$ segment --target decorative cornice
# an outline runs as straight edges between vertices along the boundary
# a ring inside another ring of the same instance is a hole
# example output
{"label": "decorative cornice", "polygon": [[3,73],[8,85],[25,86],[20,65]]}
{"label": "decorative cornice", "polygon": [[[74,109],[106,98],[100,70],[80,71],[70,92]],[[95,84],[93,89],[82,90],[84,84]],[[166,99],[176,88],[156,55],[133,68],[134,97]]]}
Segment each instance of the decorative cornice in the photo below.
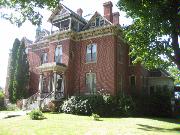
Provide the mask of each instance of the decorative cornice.
{"label": "decorative cornice", "polygon": [[118,35],[119,33],[118,34],[117,29],[120,29],[116,26],[108,26],[104,27],[100,27],[93,29],[86,30],[81,32],[77,34],[76,40],[81,40],[90,38],[102,36],[106,35],[110,35],[110,34],[114,35]]}
{"label": "decorative cornice", "polygon": [[47,47],[49,44],[50,43],[54,42],[55,41],[61,41],[66,39],[70,39],[76,41],[98,37],[109,35],[115,35],[120,38],[122,38],[122,31],[119,26],[116,26],[112,25],[110,26],[102,27],[98,27],[96,28],[83,31],[79,32],[70,31],[58,32],[44,38],[44,41],[36,43],[30,46],[32,47],[29,48],[35,49],[39,49],[43,47]]}
{"label": "decorative cornice", "polygon": [[31,51],[39,50],[37,49],[47,48],[49,46],[49,42],[44,42],[42,43],[38,44],[40,43],[36,44],[34,44],[29,47],[31,49],[33,50]]}

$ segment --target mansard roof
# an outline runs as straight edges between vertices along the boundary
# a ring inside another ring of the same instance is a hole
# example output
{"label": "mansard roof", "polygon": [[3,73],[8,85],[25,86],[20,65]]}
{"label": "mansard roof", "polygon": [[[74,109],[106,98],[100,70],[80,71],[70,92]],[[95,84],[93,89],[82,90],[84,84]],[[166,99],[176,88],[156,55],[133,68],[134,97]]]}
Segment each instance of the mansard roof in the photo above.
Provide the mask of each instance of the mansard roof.
{"label": "mansard roof", "polygon": [[98,14],[97,10],[88,22],[84,27],[83,30],[89,29],[88,28],[93,21],[94,21],[96,17],[100,17],[103,18],[103,21],[104,19],[107,24],[107,25],[111,25],[113,24],[99,13]]}
{"label": "mansard roof", "polygon": [[63,14],[65,13],[65,16],[69,16],[71,15],[78,19],[82,22],[86,24],[88,22],[81,16],[80,16],[76,13],[64,5],[62,4],[60,4],[52,13],[48,20],[48,22],[52,22],[53,19],[58,15],[63,18],[64,16]]}

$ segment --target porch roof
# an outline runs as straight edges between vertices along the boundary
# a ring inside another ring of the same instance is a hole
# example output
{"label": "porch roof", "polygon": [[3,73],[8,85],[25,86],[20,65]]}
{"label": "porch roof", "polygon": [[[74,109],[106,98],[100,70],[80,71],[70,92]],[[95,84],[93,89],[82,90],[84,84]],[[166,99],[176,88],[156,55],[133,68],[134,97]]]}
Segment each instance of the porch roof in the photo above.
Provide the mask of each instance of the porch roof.
{"label": "porch roof", "polygon": [[65,64],[61,63],[51,62],[53,63],[45,63],[38,67],[38,69],[41,73],[44,72],[48,72],[49,71],[61,73],[65,72],[65,71],[67,67]]}

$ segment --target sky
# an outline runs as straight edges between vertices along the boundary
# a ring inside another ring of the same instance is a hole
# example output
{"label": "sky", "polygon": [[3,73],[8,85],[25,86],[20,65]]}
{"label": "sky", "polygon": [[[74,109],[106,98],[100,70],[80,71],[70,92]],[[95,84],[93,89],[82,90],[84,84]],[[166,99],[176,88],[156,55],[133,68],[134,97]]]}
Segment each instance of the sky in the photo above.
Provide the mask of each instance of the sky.
{"label": "sky", "polygon": [[[0,87],[5,88],[6,78],[8,61],[9,51],[12,47],[13,43],[16,37],[17,38],[22,39],[22,37],[26,37],[31,40],[34,41],[35,37],[35,32],[37,27],[32,25],[31,23],[27,21],[19,28],[15,25],[12,24],[8,21],[1,18],[0,19],[0,42],[1,46],[0,53],[0,77],[1,75],[0,83]],[[109,1],[107,0],[64,0],[62,3],[66,6],[72,10],[76,12],[76,11],[78,8],[82,8],[83,12],[83,16],[85,16],[89,14],[93,14],[92,15],[97,11],[102,15],[103,15],[103,3]],[[50,31],[51,27],[51,24],[47,22],[48,17],[50,16],[51,12],[46,10],[42,10],[41,13],[43,16],[43,22],[41,27]],[[124,12],[120,12],[120,23],[121,25],[125,24],[126,25],[130,24],[132,20],[126,17]],[[113,4],[113,12],[116,12],[120,10],[116,7],[118,0],[111,0]],[[0,12],[8,12],[4,9],[0,9]]]}

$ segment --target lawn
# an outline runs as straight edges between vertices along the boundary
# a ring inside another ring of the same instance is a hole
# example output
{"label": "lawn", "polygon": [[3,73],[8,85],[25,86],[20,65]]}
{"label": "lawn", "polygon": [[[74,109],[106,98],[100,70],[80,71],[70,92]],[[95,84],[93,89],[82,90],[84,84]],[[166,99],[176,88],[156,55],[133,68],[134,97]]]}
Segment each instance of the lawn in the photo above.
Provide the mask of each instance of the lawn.
{"label": "lawn", "polygon": [[85,116],[78,116],[66,114],[48,114],[48,113],[44,116],[48,119],[38,120],[30,120],[29,116],[23,116],[5,119],[1,120],[0,123],[0,135],[125,135],[123,134],[130,135],[173,135],[180,134],[180,123],[178,123],[178,121],[170,119],[142,118],[103,118],[102,117],[100,121],[95,121],[90,118],[91,117]]}

